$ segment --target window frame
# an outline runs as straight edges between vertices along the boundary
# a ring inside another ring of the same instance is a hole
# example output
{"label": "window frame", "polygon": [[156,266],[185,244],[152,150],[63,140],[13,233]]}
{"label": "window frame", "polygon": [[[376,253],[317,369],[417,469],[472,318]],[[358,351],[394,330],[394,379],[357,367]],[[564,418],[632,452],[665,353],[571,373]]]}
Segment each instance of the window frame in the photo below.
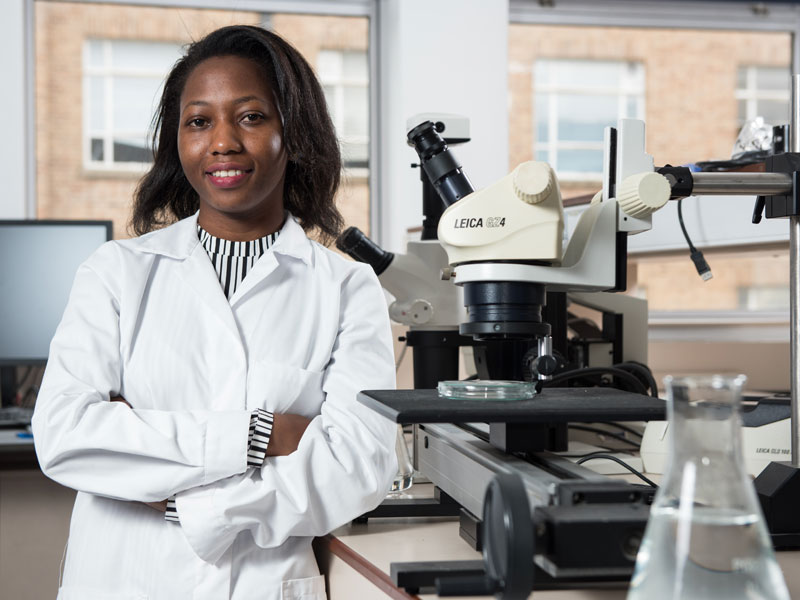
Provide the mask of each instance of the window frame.
{"label": "window frame", "polygon": [[[332,48],[322,48],[317,58],[317,71],[320,83],[324,89],[327,85],[333,88],[335,94],[333,107],[328,107],[332,114],[335,127],[341,143],[367,143],[367,166],[352,166],[343,160],[344,167],[351,177],[368,177],[371,165],[369,151],[369,117],[367,121],[367,134],[362,136],[349,134],[345,128],[345,117],[346,105],[344,94],[345,88],[365,88],[369,97],[370,80],[369,75],[368,51],[347,50]],[[348,78],[343,73],[344,55],[349,54],[363,54],[367,62],[367,69],[363,78]],[[337,55],[341,72],[339,77],[327,79],[325,74],[318,68],[320,57],[324,52],[333,55]],[[368,112],[371,113],[372,107],[368,106]]]}
{"label": "window frame", "polygon": [[[82,128],[83,168],[88,172],[121,172],[140,173],[148,168],[150,161],[115,161],[113,147],[115,138],[137,136],[144,134],[144,139],[149,140],[151,133],[151,123],[145,130],[139,131],[116,129],[113,122],[113,81],[115,77],[158,79],[163,80],[170,70],[126,69],[118,68],[113,65],[112,51],[113,43],[119,40],[149,45],[149,40],[114,38],[88,38],[84,41],[82,63],[83,120]],[[103,87],[103,129],[99,130],[91,128],[91,83],[93,78],[99,78]],[[90,64],[90,42],[98,42],[102,43],[103,65],[98,67]],[[91,151],[92,140],[100,138],[103,143],[103,161],[92,160]],[[160,44],[165,42],[151,42]]]}
{"label": "window frame", "polygon": [[759,88],[756,83],[758,71],[760,69],[778,69],[769,65],[747,64],[749,65],[739,65],[739,69],[744,69],[746,73],[745,77],[746,83],[744,88],[739,87],[738,82],[735,91],[735,97],[737,101],[742,100],[746,102],[746,114],[744,120],[739,119],[739,128],[748,121],[752,120],[759,116],[758,106],[759,100],[784,101],[789,108],[791,101],[790,84],[783,91],[776,88],[768,88],[766,91]]}
{"label": "window frame", "polygon": [[[562,94],[579,95],[591,99],[599,96],[615,98],[617,105],[617,119],[626,117],[627,103],[633,98],[636,102],[636,114],[627,118],[643,119],[645,114],[645,65],[639,61],[602,59],[581,59],[544,57],[535,62],[562,63],[616,63],[624,73],[617,86],[598,87],[584,86],[574,83],[566,85],[547,83],[541,84],[533,77],[532,99],[534,115],[536,114],[537,94],[548,94],[547,116],[548,142],[539,142],[536,135],[532,136],[534,157],[543,150],[548,152],[547,161],[558,174],[559,180],[574,182],[598,182],[602,180],[603,171],[568,171],[559,167],[557,158],[559,150],[604,150],[604,141],[561,141],[558,136],[559,113],[558,108],[558,96]],[[641,87],[636,89],[626,65],[636,65],[641,83]],[[534,72],[538,64],[534,64]]]}

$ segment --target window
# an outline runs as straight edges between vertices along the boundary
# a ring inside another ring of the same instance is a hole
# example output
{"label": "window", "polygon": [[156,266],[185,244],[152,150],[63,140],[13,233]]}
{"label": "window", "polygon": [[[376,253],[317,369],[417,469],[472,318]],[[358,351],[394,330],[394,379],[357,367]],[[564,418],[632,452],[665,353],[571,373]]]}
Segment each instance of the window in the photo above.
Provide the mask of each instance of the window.
{"label": "window", "polygon": [[347,167],[364,168],[368,167],[368,124],[369,120],[368,65],[366,51],[321,50],[318,55],[317,64],[318,75],[323,86],[329,109],[341,142],[344,163]]}
{"label": "window", "polygon": [[540,59],[535,62],[533,82],[534,89],[535,141],[535,159],[548,162],[557,172],[560,178],[565,180],[600,179],[603,168],[603,136],[605,126],[614,126],[619,118],[644,118],[644,69],[641,63],[630,61]]}
{"label": "window", "polygon": [[790,70],[785,66],[740,66],[737,72],[737,87],[735,93],[738,105],[738,121],[739,129],[746,122],[759,116],[763,117],[765,122],[771,125],[780,125],[788,122],[789,116],[790,88]]}
{"label": "window", "polygon": [[141,164],[151,160],[148,144],[148,129],[160,96],[162,82],[172,65],[181,56],[179,44],[150,41],[87,39],[84,44],[83,62],[84,84],[84,124],[84,163],[88,168],[111,169],[141,168]]}

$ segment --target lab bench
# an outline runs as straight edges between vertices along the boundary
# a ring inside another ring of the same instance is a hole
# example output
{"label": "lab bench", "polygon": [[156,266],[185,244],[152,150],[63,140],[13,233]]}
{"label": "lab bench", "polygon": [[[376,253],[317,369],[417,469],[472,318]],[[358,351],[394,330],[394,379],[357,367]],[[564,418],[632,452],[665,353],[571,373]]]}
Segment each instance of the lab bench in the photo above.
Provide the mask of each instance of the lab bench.
{"label": "lab bench", "polygon": [[[371,519],[366,523],[353,523],[340,528],[316,542],[318,561],[326,577],[330,600],[351,600],[356,597],[365,600],[432,600],[438,597],[434,594],[411,594],[394,586],[390,577],[390,563],[395,562],[451,561],[481,561],[481,555],[460,538],[458,518],[454,517],[389,518]],[[627,589],[623,586],[614,588],[595,588],[535,591],[535,600],[625,600]],[[792,598],[800,598],[800,551],[783,552],[776,553]],[[413,485],[408,496],[421,497],[432,495],[432,486],[428,484]],[[454,597],[454,600],[468,600],[468,597]]]}

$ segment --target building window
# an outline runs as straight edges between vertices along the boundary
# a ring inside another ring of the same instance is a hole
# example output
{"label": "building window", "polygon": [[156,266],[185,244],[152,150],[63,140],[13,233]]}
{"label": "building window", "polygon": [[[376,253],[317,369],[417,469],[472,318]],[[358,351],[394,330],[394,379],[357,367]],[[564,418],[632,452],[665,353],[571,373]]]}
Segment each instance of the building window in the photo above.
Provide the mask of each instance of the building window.
{"label": "building window", "polygon": [[790,70],[784,66],[780,67],[752,66],[740,66],[737,71],[737,87],[735,93],[738,105],[738,124],[740,129],[748,121],[760,116],[770,125],[781,125],[789,122],[790,82]]}
{"label": "building window", "polygon": [[349,50],[321,50],[318,54],[317,65],[318,75],[324,90],[330,112],[340,140],[344,165],[349,168],[368,168],[369,81],[367,53],[363,51]]}
{"label": "building window", "polygon": [[84,44],[83,63],[84,83],[83,123],[84,163],[90,169],[140,170],[142,163],[149,163],[152,158],[148,142],[150,125],[160,97],[163,80],[176,60],[181,56],[180,45],[171,43],[114,39],[87,39]]}
{"label": "building window", "polygon": [[603,136],[605,126],[615,126],[619,118],[644,118],[644,68],[640,62],[623,61],[540,59],[535,61],[534,76],[534,120],[535,128],[534,147],[536,160],[548,162],[563,180],[593,180],[601,178],[603,167]]}

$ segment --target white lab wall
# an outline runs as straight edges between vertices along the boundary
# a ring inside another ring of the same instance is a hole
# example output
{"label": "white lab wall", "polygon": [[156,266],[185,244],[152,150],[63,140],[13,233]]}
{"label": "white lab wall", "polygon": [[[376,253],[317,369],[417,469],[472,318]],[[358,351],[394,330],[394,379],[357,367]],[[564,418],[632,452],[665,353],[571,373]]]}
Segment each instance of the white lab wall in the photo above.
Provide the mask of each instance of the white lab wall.
{"label": "white lab wall", "polygon": [[25,0],[4,0],[3,5],[3,17],[0,21],[0,53],[5,59],[0,66],[0,78],[3,82],[3,92],[0,96],[0,113],[6,116],[3,127],[3,140],[0,146],[0,164],[4,165],[9,174],[4,180],[0,197],[0,219],[24,218],[26,210],[27,161],[28,143],[26,139],[26,120],[25,115],[26,91],[24,49],[25,22],[24,15]]}
{"label": "white lab wall", "polygon": [[505,175],[508,169],[508,109],[507,78],[508,0],[383,0],[379,5],[378,39],[380,46],[378,77],[380,110],[378,140],[380,150],[379,227],[376,238],[386,250],[404,252],[408,228],[422,225],[421,186],[418,169],[410,169],[410,164],[418,160],[415,151],[406,144],[406,120],[417,113],[438,112],[459,114],[469,117],[472,142],[453,148],[473,186],[480,188]]}
{"label": "white lab wall", "polygon": [[[685,225],[694,245],[702,249],[711,248],[746,247],[789,241],[788,219],[764,219],[758,224],[751,223],[756,196],[694,196],[684,199],[682,209]],[[672,201],[652,216],[652,230],[628,237],[628,251],[630,255],[640,255],[654,252],[687,251],[687,244],[680,228],[677,212],[677,202]],[[566,207],[565,218],[567,239],[572,235],[577,222],[587,205]]]}
{"label": "white lab wall", "polygon": [[[756,196],[698,196],[683,199],[682,209],[685,225],[694,245],[700,248],[738,246],[742,247],[775,242],[788,241],[789,227],[787,219],[764,219],[758,224],[751,223]],[[649,231],[629,237],[628,248],[631,254],[687,249],[686,241],[681,231],[677,214],[677,202],[671,202],[653,215],[653,228]]]}

